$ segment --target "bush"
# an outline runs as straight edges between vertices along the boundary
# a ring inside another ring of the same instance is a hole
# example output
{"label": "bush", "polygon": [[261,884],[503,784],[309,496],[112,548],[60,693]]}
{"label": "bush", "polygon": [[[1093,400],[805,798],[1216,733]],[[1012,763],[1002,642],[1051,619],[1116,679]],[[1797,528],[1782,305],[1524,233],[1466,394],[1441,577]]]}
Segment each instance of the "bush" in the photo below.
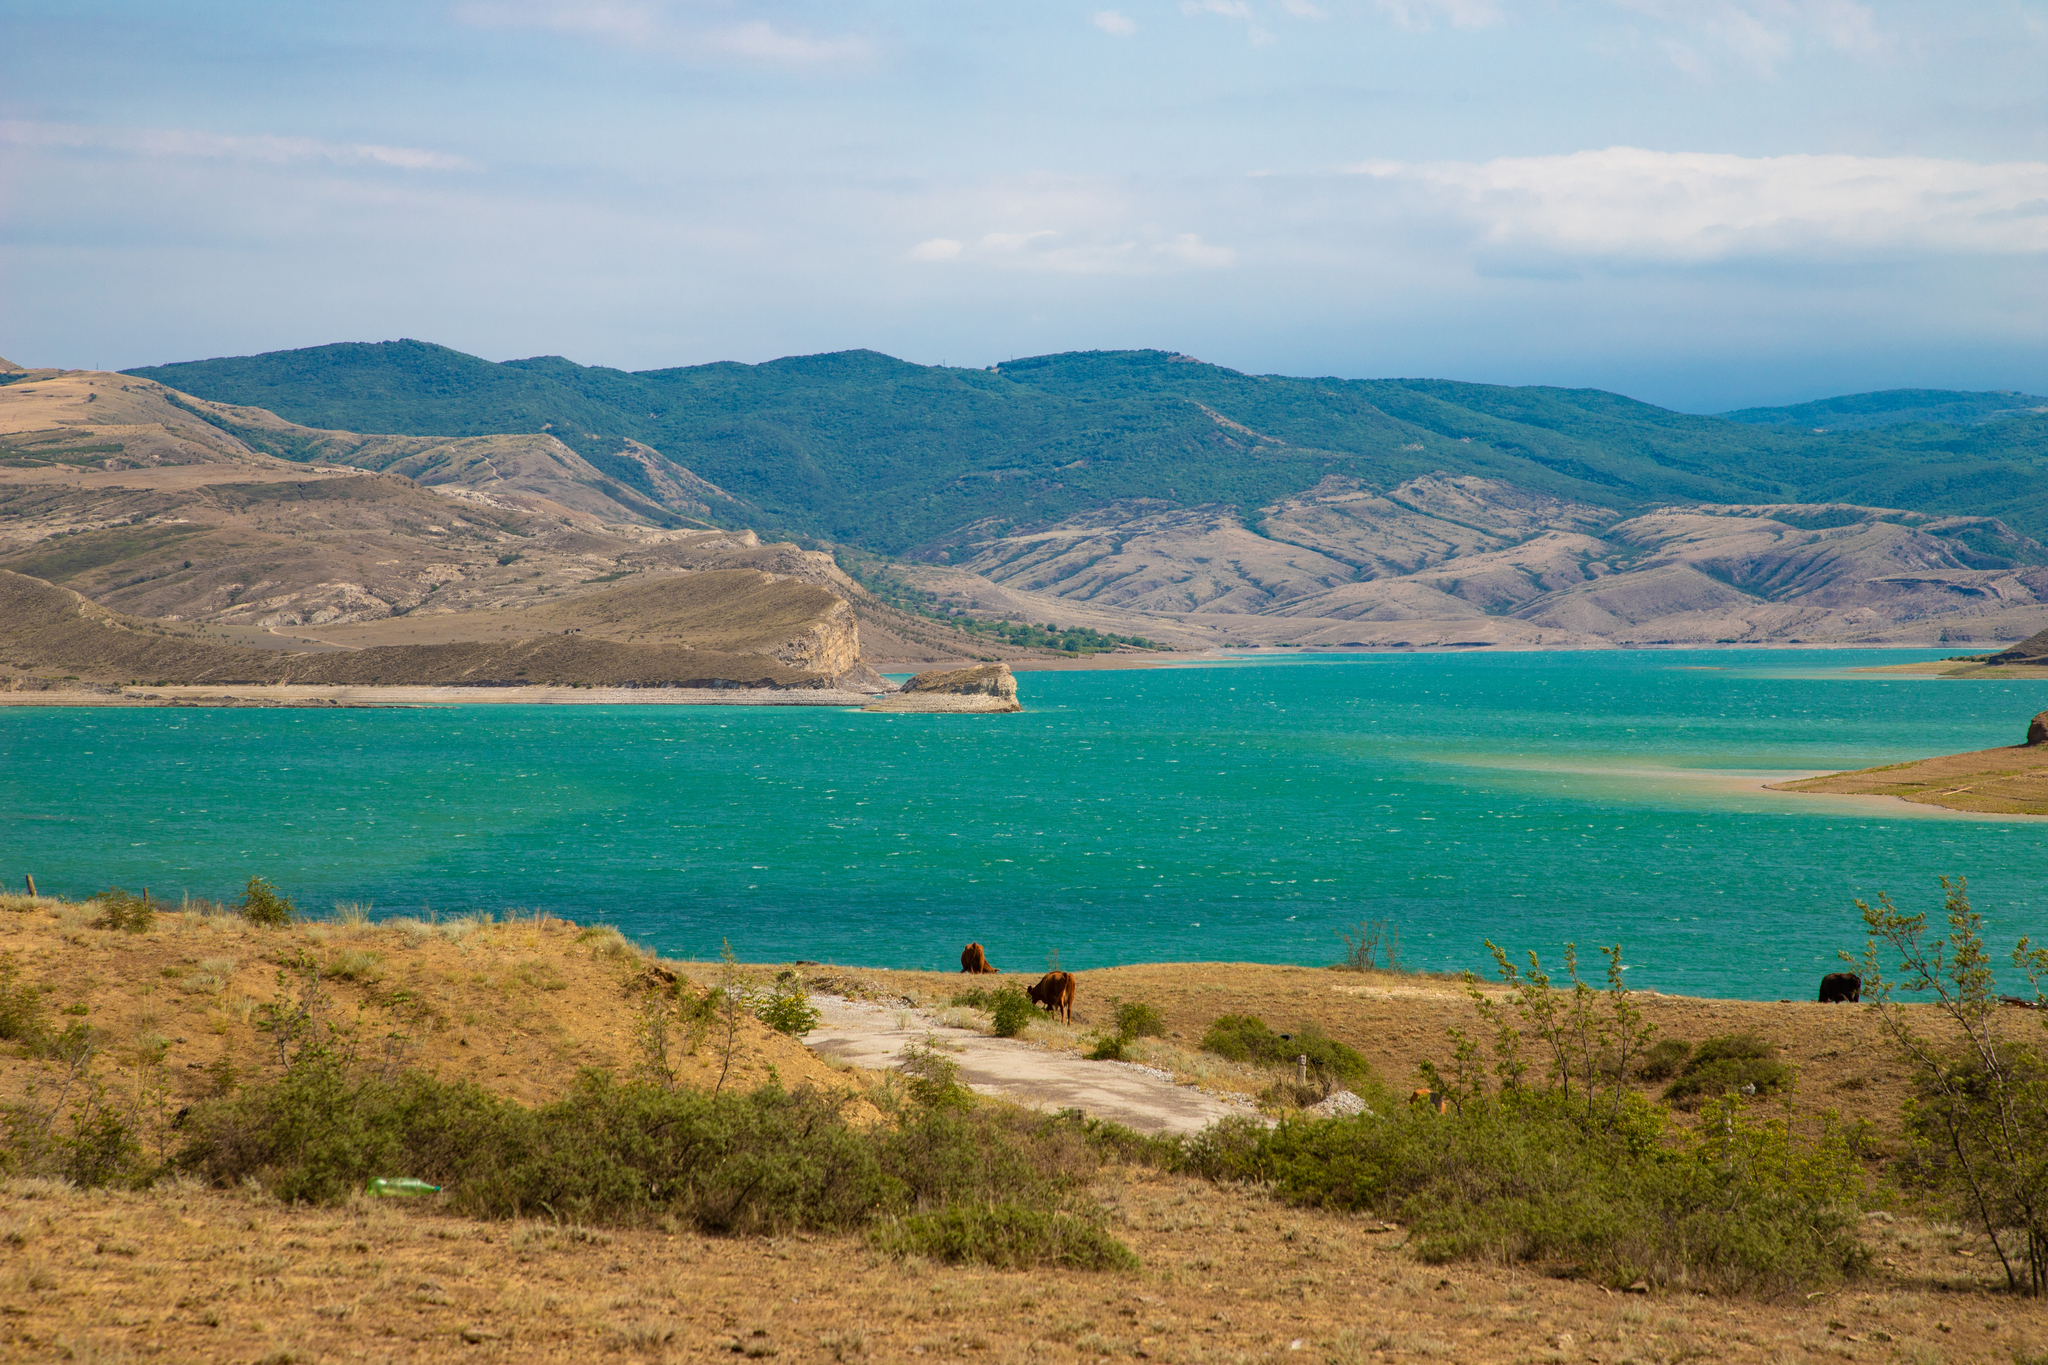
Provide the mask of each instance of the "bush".
{"label": "bush", "polygon": [[1164,1018],[1160,1011],[1147,1003],[1136,1001],[1116,1002],[1115,1023],[1117,1034],[1122,1039],[1131,1040],[1143,1037],[1164,1037],[1167,1031]]}
{"label": "bush", "polygon": [[1793,1136],[1782,1124],[1755,1124],[1739,1105],[1720,1115],[1714,1142],[1668,1137],[1656,1106],[1631,1096],[1617,1126],[1589,1125],[1564,1091],[1516,1091],[1439,1114],[1376,1097],[1372,1112],[1347,1119],[1286,1119],[1269,1129],[1245,1119],[1226,1122],[1181,1143],[1176,1165],[1209,1179],[1264,1181],[1286,1202],[1342,1210],[1367,1210],[1409,1225],[1411,1248],[1426,1262],[1466,1259],[1577,1264],[1616,1285],[1635,1281],[1766,1292],[1823,1284],[1858,1271],[1868,1257],[1854,1233],[1860,1172],[1844,1136],[1832,1127],[1812,1142]]}
{"label": "bush", "polygon": [[1127,1041],[1120,1033],[1107,1035],[1098,1038],[1094,1047],[1085,1054],[1086,1059],[1091,1060],[1120,1061],[1124,1060]]}
{"label": "bush", "polygon": [[265,927],[282,927],[291,924],[296,916],[295,908],[271,883],[259,876],[251,876],[236,908],[243,918],[253,924]]}
{"label": "bush", "polygon": [[1712,1036],[1695,1048],[1675,1082],[1665,1090],[1663,1099],[1682,1108],[1697,1109],[1707,1100],[1725,1095],[1759,1096],[1789,1090],[1794,1076],[1790,1068],[1774,1060],[1776,1047],[1751,1033]]}
{"label": "bush", "polygon": [[1199,1046],[1233,1061],[1272,1065],[1293,1064],[1297,1057],[1306,1055],[1313,1072],[1354,1089],[1370,1081],[1372,1075],[1369,1063],[1356,1050],[1328,1038],[1312,1025],[1301,1025],[1293,1035],[1276,1034],[1256,1015],[1225,1015],[1212,1022]]}
{"label": "bush", "polygon": [[138,897],[115,886],[101,893],[95,898],[102,907],[101,912],[89,925],[94,928],[139,933],[146,932],[152,927],[157,908],[146,890]]}
{"label": "bush", "polygon": [[791,970],[778,975],[776,983],[768,999],[755,1009],[756,1017],[773,1030],[796,1037],[801,1037],[816,1028],[822,1017],[820,1011],[809,1003],[809,996],[800,976]]}
{"label": "bush", "polygon": [[[220,1185],[255,1178],[280,1199],[338,1202],[376,1175],[408,1174],[442,1186],[445,1200],[474,1215],[637,1223],[678,1216],[709,1232],[740,1233],[850,1229],[892,1217],[941,1216],[891,1235],[998,1264],[1122,1265],[1113,1242],[1091,1240],[1085,1221],[1059,1212],[1109,1154],[1151,1151],[1135,1133],[1080,1118],[953,1102],[910,1108],[886,1124],[857,1128],[843,1114],[847,1096],[769,1086],[747,1094],[673,1090],[586,1071],[565,1100],[531,1110],[470,1085],[411,1072],[386,1080],[359,1070],[344,1048],[305,1048],[277,1082],[192,1107],[178,1165]],[[969,1218],[951,1218],[952,1208],[977,1211]]]}
{"label": "bush", "polygon": [[1072,1214],[1012,1203],[986,1205],[955,1205],[933,1213],[899,1217],[877,1229],[873,1239],[881,1249],[896,1256],[915,1255],[951,1262],[973,1262],[1012,1270],[1048,1265],[1083,1270],[1136,1270],[1140,1260],[1097,1224]]}
{"label": "bush", "polygon": [[1022,1032],[1035,1016],[1036,1009],[1023,989],[1014,986],[1001,988],[990,996],[987,1008],[991,1014],[995,1036],[1005,1038],[1015,1037]]}
{"label": "bush", "polygon": [[1637,1075],[1640,1079],[1651,1082],[1666,1081],[1677,1075],[1691,1052],[1690,1044],[1678,1039],[1664,1039],[1651,1045],[1637,1068]]}

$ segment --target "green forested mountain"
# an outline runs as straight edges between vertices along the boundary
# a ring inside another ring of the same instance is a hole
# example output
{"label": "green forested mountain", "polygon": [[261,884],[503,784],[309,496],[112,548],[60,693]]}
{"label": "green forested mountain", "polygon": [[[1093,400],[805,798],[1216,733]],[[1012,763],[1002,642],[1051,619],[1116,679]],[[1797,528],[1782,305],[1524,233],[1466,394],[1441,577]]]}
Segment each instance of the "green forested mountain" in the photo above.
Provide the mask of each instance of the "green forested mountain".
{"label": "green forested mountain", "polygon": [[1028,524],[1125,497],[1256,507],[1340,473],[1383,487],[1431,470],[1478,474],[1622,509],[1667,501],[1834,501],[2003,518],[2030,535],[2048,538],[2048,420],[2022,396],[1915,393],[1830,400],[1844,413],[1889,413],[1888,424],[1814,432],[1828,421],[1736,414],[1743,420],[1683,415],[1602,391],[1480,385],[1438,380],[1351,380],[1252,376],[1160,351],[1072,353],[1014,361],[987,371],[918,366],[866,351],[628,373],[545,357],[496,364],[425,342],[336,345],[130,371],[210,400],[263,407],[307,426],[428,436],[552,431],[613,476],[646,489],[644,467],[614,454],[631,437],[749,503],[744,519],[764,532],[831,538],[890,553],[939,552],[967,525],[992,518]]}
{"label": "green forested mountain", "polygon": [[1745,409],[1720,414],[1723,418],[1748,424],[1818,427],[1830,430],[1850,430],[1917,422],[1926,423],[1971,425],[2010,418],[2048,414],[2048,398],[2011,391],[1976,392],[1910,389],[1892,390],[1830,398],[1786,407]]}

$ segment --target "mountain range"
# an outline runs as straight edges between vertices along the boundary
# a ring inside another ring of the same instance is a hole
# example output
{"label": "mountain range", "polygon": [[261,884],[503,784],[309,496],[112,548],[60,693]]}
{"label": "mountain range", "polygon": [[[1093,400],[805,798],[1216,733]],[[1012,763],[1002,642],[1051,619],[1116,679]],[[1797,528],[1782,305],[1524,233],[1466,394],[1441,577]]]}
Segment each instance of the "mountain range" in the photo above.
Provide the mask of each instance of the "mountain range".
{"label": "mountain range", "polygon": [[1542,645],[1726,641],[1999,642],[2031,636],[2048,618],[2048,399],[2022,393],[1897,390],[1711,416],[1686,415],[1599,390],[1499,386],[1430,379],[1355,380],[1246,374],[1166,351],[1072,353],[1015,360],[981,370],[916,365],[867,351],[629,372],[545,357],[496,363],[420,341],[325,346],[130,371],[193,398],[192,411],[218,432],[272,457],[400,471],[444,490],[530,490],[636,525],[742,527],[833,550],[874,589],[930,615],[1053,621],[1181,644]]}

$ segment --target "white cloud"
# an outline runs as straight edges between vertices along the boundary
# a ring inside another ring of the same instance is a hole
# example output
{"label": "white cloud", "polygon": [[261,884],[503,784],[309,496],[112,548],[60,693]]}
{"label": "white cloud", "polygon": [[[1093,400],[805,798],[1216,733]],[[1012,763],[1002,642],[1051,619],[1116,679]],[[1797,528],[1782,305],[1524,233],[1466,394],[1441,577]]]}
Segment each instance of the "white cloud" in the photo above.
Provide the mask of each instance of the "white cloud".
{"label": "white cloud", "polygon": [[1501,159],[1482,163],[1367,163],[1354,172],[1418,191],[1440,211],[1467,221],[1485,247],[1533,250],[1570,256],[1695,263],[1777,256],[1812,260],[1893,252],[2000,255],[2048,253],[2048,163],[2024,162],[1987,165],[1934,159],[1804,155],[1757,158],[1705,153],[1670,153],[1620,147],[1557,156]]}
{"label": "white cloud", "polygon": [[1375,0],[1377,7],[1402,28],[1414,31],[1427,31],[1440,21],[1455,28],[1472,29],[1487,27],[1502,22],[1503,14],[1497,6],[1482,0]]}
{"label": "white cloud", "polygon": [[1181,11],[1188,16],[1207,14],[1240,21],[1247,24],[1247,36],[1254,46],[1263,46],[1273,42],[1273,35],[1244,0],[1182,0]]}
{"label": "white cloud", "polygon": [[454,9],[457,19],[474,27],[508,29],[530,28],[569,33],[688,59],[733,58],[764,64],[802,67],[858,62],[872,55],[872,44],[856,35],[820,36],[760,18],[731,22],[724,20],[730,5],[688,0],[461,0]]}
{"label": "white cloud", "polygon": [[1323,20],[1328,18],[1328,12],[1307,0],[1281,0],[1281,7],[1284,12],[1295,18],[1310,20]]}
{"label": "white cloud", "polygon": [[1115,10],[1101,10],[1092,15],[1091,21],[1094,26],[1111,35],[1122,37],[1130,36],[1136,32],[1137,26],[1133,20]]}
{"label": "white cloud", "polygon": [[1610,0],[1621,9],[1660,22],[1676,32],[1658,37],[1655,44],[1684,72],[1703,78],[1713,75],[1716,56],[1726,56],[1757,75],[1772,75],[1803,43],[1812,42],[1839,51],[1873,56],[1890,45],[1869,7],[1854,0]]}
{"label": "white cloud", "polygon": [[949,238],[932,238],[909,250],[909,260],[928,263],[959,262],[1005,271],[1026,271],[1065,275],[1145,275],[1226,268],[1236,263],[1235,250],[1210,244],[1193,232],[1168,233],[1147,225],[1131,226],[1117,222],[1128,207],[1111,197],[1095,198],[1084,188],[1069,185],[1064,192],[1000,192],[996,197],[1018,207],[1035,200],[1040,210],[1076,220],[1071,227],[989,231],[970,244]]}
{"label": "white cloud", "polygon": [[1489,0],[1375,0],[1376,6],[1402,28],[1418,31],[1431,29],[1438,21],[1460,29],[1478,29],[1502,23],[1504,16],[1500,7]]}
{"label": "white cloud", "polygon": [[148,158],[189,157],[279,164],[300,161],[321,161],[338,165],[379,165],[408,170],[456,171],[477,169],[472,162],[459,156],[424,149],[371,144],[330,143],[307,138],[269,135],[219,135],[192,130],[119,128],[23,121],[0,121],[0,142],[21,146],[102,150]]}

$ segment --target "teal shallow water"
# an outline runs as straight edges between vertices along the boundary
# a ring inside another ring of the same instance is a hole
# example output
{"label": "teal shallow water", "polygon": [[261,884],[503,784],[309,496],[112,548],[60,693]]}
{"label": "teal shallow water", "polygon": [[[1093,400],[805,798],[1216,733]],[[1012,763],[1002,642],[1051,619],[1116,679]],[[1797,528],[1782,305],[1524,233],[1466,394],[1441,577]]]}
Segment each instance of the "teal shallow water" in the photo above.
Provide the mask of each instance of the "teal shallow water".
{"label": "teal shallow water", "polygon": [[1801,997],[1862,936],[1852,900],[1886,890],[1911,908],[1938,908],[1937,874],[1965,873],[2000,942],[2048,929],[2041,877],[2048,821],[1945,818],[1894,802],[1767,795],[1740,782],[2014,743],[2048,686],[1858,676],[1846,670],[1931,652],[1725,651],[1333,656],[1154,670],[1023,675],[1027,714],[1002,717],[883,715],[809,708],[501,706],[385,711],[0,709],[0,877],[15,889],[30,871],[46,893],[83,895],[110,883],[219,897],[260,871],[310,909],[359,900],[387,913],[536,910],[609,921],[673,956],[713,956],[724,938],[742,958],[950,968],[972,937],[1004,968],[1087,967],[1146,960],[1334,961],[1340,927],[1383,916],[1399,925],[1409,966],[1483,967],[1483,939],[1554,953],[1561,943],[1624,942],[1636,986],[1738,998]]}

